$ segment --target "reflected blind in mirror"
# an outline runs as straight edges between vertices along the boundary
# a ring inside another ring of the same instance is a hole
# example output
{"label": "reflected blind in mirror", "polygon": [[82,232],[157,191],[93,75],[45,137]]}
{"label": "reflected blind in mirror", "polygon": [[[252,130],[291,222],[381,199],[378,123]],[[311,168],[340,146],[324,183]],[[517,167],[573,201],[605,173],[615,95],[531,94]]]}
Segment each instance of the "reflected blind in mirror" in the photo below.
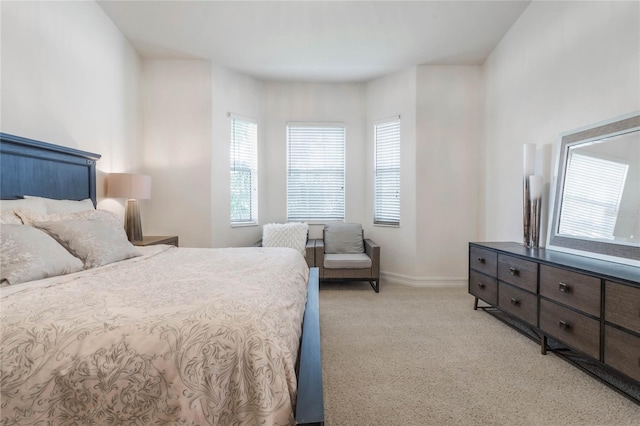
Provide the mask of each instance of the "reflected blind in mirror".
{"label": "reflected blind in mirror", "polygon": [[627,175],[628,165],[617,162],[580,154],[572,153],[566,174],[564,195],[562,201],[559,229],[560,234],[601,239],[613,239],[619,206]]}

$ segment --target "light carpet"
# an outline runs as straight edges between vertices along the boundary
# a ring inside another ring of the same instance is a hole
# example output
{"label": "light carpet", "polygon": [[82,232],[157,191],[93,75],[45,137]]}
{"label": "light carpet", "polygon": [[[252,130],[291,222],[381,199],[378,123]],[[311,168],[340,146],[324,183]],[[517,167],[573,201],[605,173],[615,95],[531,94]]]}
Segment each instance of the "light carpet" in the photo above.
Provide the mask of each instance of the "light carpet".
{"label": "light carpet", "polygon": [[539,345],[483,311],[473,311],[473,299],[464,288],[415,288],[382,282],[380,294],[375,294],[367,282],[321,283],[320,298],[322,352],[326,425],[353,425],[640,425],[640,406],[553,354],[541,355]]}

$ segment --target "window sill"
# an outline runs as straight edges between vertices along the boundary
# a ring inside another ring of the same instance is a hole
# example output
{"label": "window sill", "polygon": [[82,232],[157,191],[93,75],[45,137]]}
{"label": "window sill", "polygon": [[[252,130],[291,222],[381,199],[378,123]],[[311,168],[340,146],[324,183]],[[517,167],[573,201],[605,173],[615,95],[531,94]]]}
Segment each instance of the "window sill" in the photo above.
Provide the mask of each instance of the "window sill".
{"label": "window sill", "polygon": [[309,225],[323,225],[331,223],[345,223],[345,219],[337,220],[328,220],[310,219],[308,220],[302,219],[298,220],[287,220],[288,223],[294,222],[297,223],[305,223]]}
{"label": "window sill", "polygon": [[231,227],[234,228],[239,227],[237,228],[243,227],[247,227],[258,226],[260,225],[256,222],[247,222],[245,223],[231,223]]}

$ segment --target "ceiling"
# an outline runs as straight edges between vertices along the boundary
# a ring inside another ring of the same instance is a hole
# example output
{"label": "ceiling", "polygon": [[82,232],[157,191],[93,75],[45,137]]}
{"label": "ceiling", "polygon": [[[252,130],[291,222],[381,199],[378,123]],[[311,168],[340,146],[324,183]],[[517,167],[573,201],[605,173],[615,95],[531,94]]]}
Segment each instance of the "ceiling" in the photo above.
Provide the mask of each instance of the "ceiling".
{"label": "ceiling", "polygon": [[347,82],[366,81],[419,64],[481,64],[531,1],[450,1],[97,1],[102,8],[144,58],[205,58],[217,64],[260,79],[271,80],[332,82]]}

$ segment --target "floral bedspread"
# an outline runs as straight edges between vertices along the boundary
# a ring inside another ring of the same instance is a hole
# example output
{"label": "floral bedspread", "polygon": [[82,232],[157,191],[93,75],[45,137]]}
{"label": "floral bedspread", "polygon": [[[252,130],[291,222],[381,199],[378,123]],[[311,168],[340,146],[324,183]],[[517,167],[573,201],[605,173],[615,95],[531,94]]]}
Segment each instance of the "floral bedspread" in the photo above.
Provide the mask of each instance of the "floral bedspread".
{"label": "floral bedspread", "polygon": [[293,410],[296,392],[295,366],[305,305],[308,269],[303,257],[292,249],[263,248],[213,249],[165,248],[145,256],[78,273],[3,288],[0,309],[1,330],[0,411],[2,425],[124,424],[131,425],[171,424],[198,425],[294,425]]}

